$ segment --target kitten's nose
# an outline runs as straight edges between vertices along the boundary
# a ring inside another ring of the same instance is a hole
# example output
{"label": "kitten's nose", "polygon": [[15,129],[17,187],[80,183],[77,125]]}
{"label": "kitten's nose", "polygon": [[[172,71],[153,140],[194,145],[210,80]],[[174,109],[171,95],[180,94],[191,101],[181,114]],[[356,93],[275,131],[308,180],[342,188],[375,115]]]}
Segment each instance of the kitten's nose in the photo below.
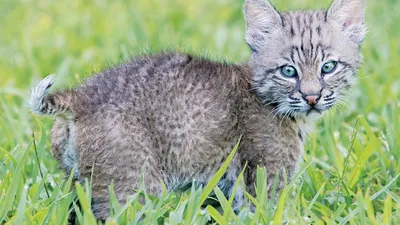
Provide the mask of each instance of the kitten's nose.
{"label": "kitten's nose", "polygon": [[319,99],[320,99],[321,96],[319,95],[304,95],[303,97],[310,106],[313,106],[317,104]]}

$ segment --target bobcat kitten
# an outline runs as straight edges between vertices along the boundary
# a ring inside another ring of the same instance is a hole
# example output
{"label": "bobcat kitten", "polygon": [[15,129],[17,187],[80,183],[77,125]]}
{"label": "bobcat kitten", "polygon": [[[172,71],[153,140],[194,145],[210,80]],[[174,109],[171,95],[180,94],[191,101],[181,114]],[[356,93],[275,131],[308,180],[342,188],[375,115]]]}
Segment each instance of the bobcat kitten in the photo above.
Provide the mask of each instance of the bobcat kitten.
{"label": "bobcat kitten", "polygon": [[[76,165],[75,178],[82,179],[90,177],[93,166],[93,208],[97,218],[105,218],[109,215],[108,186],[113,180],[117,197],[121,202],[138,186],[143,173],[145,189],[150,193],[156,195],[162,191],[162,182],[171,190],[178,190],[195,180],[200,184],[206,184],[229,154],[241,135],[242,137],[238,152],[218,186],[229,196],[238,175],[246,163],[245,182],[247,190],[254,195],[255,170],[258,165],[267,169],[267,183],[270,188],[275,175],[279,175],[278,189],[283,187],[283,170],[290,176],[294,174],[302,153],[305,139],[317,117],[340,101],[344,91],[355,81],[355,73],[361,62],[360,45],[365,35],[364,0],[335,0],[328,10],[278,12],[266,0],[245,0],[244,11],[247,25],[246,40],[253,53],[246,64],[227,64],[179,53],[166,53],[136,58],[126,63],[95,75],[76,88],[47,94],[53,82],[53,76],[46,77],[32,90],[30,101],[32,111],[37,114],[56,116],[52,134],[52,148],[63,169],[69,172]],[[235,206],[240,207],[244,192],[239,190],[235,197]]]}

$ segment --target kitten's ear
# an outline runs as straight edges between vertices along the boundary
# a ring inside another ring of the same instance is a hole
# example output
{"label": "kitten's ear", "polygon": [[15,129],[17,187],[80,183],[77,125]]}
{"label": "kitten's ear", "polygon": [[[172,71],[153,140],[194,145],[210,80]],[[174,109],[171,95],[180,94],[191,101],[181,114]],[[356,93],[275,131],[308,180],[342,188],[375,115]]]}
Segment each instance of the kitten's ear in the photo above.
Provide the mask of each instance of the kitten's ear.
{"label": "kitten's ear", "polygon": [[340,24],[344,33],[348,35],[351,40],[359,44],[364,40],[366,32],[366,27],[364,22],[365,12],[365,0],[335,0],[332,4],[327,13],[327,19],[335,22]]}
{"label": "kitten's ear", "polygon": [[253,51],[257,51],[261,46],[264,42],[264,40],[268,37],[268,33],[272,33],[278,27],[282,25],[282,21],[279,13],[274,8],[267,0],[245,0],[244,11],[246,22],[246,41]]}

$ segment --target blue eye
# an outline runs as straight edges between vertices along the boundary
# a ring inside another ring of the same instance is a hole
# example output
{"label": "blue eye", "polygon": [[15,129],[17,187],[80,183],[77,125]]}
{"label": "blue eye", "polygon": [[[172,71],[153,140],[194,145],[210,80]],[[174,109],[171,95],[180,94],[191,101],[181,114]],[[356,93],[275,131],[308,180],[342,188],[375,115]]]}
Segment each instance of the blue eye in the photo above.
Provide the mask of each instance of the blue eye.
{"label": "blue eye", "polygon": [[336,61],[330,61],[326,63],[322,66],[321,71],[322,73],[326,74],[331,73],[335,70],[337,63]]}
{"label": "blue eye", "polygon": [[297,72],[295,68],[292,66],[285,66],[281,67],[280,71],[283,76],[290,78],[296,77],[297,76]]}

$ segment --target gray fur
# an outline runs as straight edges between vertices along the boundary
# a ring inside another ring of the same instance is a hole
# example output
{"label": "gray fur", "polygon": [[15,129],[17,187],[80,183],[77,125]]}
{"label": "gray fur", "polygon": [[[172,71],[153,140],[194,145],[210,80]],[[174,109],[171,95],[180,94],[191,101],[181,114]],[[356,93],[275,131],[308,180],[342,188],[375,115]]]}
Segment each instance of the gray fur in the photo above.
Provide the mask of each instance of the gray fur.
{"label": "gray fur", "polygon": [[[247,23],[246,40],[254,52],[246,64],[227,64],[178,53],[167,53],[138,57],[124,64],[97,74],[74,89],[47,94],[48,79],[32,91],[31,111],[41,114],[58,115],[52,131],[52,145],[55,156],[68,173],[74,165],[79,169],[76,175],[80,180],[89,177],[93,168],[93,186],[94,212],[99,219],[108,216],[108,185],[114,180],[116,197],[123,203],[125,197],[140,186],[141,174],[144,170],[143,182],[147,191],[155,195],[160,194],[163,182],[171,191],[183,189],[194,180],[200,185],[206,184],[225,159],[241,135],[242,139],[237,153],[219,186],[229,196],[238,175],[247,162],[244,182],[247,190],[253,195],[257,167],[266,167],[268,175],[267,183],[270,188],[275,175],[279,175],[278,189],[283,188],[283,170],[290,177],[294,174],[300,160],[306,135],[312,130],[314,120],[340,100],[343,91],[353,83],[355,72],[361,62],[359,47],[365,32],[362,0],[336,0],[329,11],[299,11],[280,13],[264,0],[247,0],[244,9]],[[321,66],[330,59],[339,61],[336,71],[328,75],[321,75]],[[321,97],[314,110],[305,102],[303,94],[320,92]],[[282,76],[279,71],[284,64],[293,66],[299,71],[296,79]],[[236,199],[236,208],[240,207],[243,197],[243,191],[239,189]]]}
{"label": "gray fur", "polygon": [[46,98],[49,88],[53,85],[54,81],[54,76],[53,74],[48,76],[42,80],[33,88],[32,88],[29,100],[29,104],[31,108],[31,111],[36,114],[41,115],[51,114],[50,111],[46,111],[48,110],[44,100]]}

